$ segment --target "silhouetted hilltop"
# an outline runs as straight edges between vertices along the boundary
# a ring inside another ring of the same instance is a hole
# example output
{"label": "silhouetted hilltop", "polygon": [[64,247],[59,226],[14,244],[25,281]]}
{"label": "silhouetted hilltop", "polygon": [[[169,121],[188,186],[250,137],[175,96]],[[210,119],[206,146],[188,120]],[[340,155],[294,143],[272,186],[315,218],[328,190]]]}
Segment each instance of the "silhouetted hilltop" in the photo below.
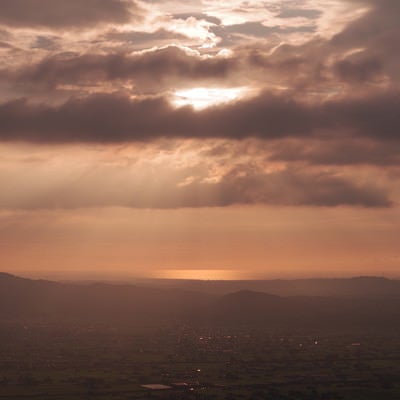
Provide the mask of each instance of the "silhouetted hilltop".
{"label": "silhouetted hilltop", "polygon": [[264,292],[280,296],[314,296],[337,297],[349,297],[400,298],[400,281],[379,277],[356,277],[354,278],[316,279],[276,280],[256,280],[234,281],[223,281],[181,280],[150,280],[146,282],[149,285],[160,287],[184,288],[190,290],[219,294],[225,294],[245,290],[260,292]]}

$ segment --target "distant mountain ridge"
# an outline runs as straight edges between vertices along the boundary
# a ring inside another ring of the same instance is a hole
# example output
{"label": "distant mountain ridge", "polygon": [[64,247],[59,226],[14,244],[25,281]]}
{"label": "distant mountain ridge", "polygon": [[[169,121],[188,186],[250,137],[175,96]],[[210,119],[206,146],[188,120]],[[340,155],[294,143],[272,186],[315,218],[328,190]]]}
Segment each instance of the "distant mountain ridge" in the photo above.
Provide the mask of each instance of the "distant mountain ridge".
{"label": "distant mountain ridge", "polygon": [[127,284],[121,285],[102,283],[94,283],[86,285],[27,279],[0,272],[0,318],[39,318],[87,321],[108,321],[112,322],[125,321],[131,322],[142,321],[150,321],[155,318],[162,319],[175,319],[188,312],[194,307],[199,307],[210,301],[214,296],[177,289],[145,288]]}
{"label": "distant mountain ridge", "polygon": [[[86,285],[20,278],[6,273],[0,273],[0,321],[32,320],[50,322],[79,323],[131,324],[195,323],[200,324],[247,324],[289,328],[298,327],[366,327],[390,329],[400,329],[400,309],[399,282],[380,278],[357,278],[349,280],[332,280],[331,293],[344,293],[344,296],[312,295],[281,296],[245,288],[229,293],[214,293],[189,290],[193,285],[182,285],[178,288],[166,287],[146,287],[129,284],[90,283]],[[239,282],[220,282],[224,288],[232,287]],[[303,291],[310,283],[300,281],[299,286]],[[355,287],[356,295],[349,296],[349,287]],[[262,281],[258,283],[265,289],[271,281]],[[294,281],[289,281],[289,288],[292,287]],[[323,281],[324,290],[328,282]],[[313,280],[314,285],[321,280]],[[314,289],[312,293],[319,292]]]}

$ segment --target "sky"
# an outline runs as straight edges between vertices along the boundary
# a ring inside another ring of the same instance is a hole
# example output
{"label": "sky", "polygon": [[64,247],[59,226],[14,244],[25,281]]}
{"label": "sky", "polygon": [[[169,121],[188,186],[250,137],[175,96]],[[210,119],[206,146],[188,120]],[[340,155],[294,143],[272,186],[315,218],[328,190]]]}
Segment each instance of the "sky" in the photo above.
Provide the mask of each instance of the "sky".
{"label": "sky", "polygon": [[374,275],[400,278],[400,79],[399,26],[400,4],[399,0],[271,0],[267,1],[175,0],[1,0],[0,11],[0,270],[19,275],[66,279],[186,278],[193,279],[262,279]]}

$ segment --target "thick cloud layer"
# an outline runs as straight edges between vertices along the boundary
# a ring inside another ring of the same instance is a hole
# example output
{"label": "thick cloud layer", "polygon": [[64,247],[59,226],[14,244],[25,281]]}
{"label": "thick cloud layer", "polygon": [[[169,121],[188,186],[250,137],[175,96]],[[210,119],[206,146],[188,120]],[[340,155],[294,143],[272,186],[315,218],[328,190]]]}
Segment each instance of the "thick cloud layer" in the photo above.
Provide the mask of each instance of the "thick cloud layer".
{"label": "thick cloud layer", "polygon": [[60,84],[76,84],[95,83],[122,80],[132,81],[138,86],[146,90],[153,90],[160,89],[160,83],[164,88],[170,87],[173,82],[182,81],[216,81],[226,78],[235,71],[239,60],[220,57],[212,58],[202,58],[196,55],[191,55],[176,46],[169,47],[147,52],[132,55],[126,54],[86,54],[80,55],[58,54],[45,59],[36,64],[25,66],[16,71],[2,70],[0,74],[5,79],[14,80],[16,85],[41,86],[54,89]]}
{"label": "thick cloud layer", "polygon": [[[392,0],[337,0],[305,1],[301,4],[276,0],[266,3],[234,1],[229,7],[214,1],[173,4],[169,2],[140,2],[117,0],[63,1],[20,1],[13,0],[0,3],[0,50],[3,62],[0,66],[0,142],[27,143],[32,147],[88,145],[109,148],[135,145],[136,158],[155,156],[142,153],[141,145],[157,148],[159,140],[165,140],[180,161],[182,170],[188,171],[188,155],[177,151],[193,140],[211,173],[200,178],[195,174],[178,180],[152,179],[149,190],[127,174],[119,190],[113,183],[118,174],[116,170],[106,170],[110,174],[100,191],[92,180],[85,182],[88,192],[71,184],[71,196],[45,196],[53,187],[43,187],[37,196],[3,197],[2,207],[48,207],[113,206],[171,208],[221,206],[244,204],[387,207],[396,205],[400,191],[396,182],[400,160],[398,155],[400,124],[400,59],[397,47],[400,37],[398,24],[399,2]],[[209,149],[209,141],[225,143]],[[256,150],[247,144],[252,141],[257,142]],[[39,172],[31,181],[41,180]],[[26,185],[27,180],[21,178],[20,186]]]}
{"label": "thick cloud layer", "polygon": [[104,95],[94,95],[83,98],[73,98],[58,106],[36,105],[24,100],[13,101],[0,105],[0,137],[4,140],[21,140],[50,143],[87,142],[113,143],[118,142],[143,141],[161,137],[202,138],[214,137],[236,139],[255,137],[266,139],[274,139],[293,136],[309,137],[320,134],[335,135],[339,132],[373,138],[377,140],[398,140],[400,129],[400,93],[394,92],[359,98],[348,98],[316,104],[304,104],[284,96],[277,96],[264,93],[257,97],[199,111],[189,107],[174,108],[163,98],[130,100],[127,96],[116,94]]}

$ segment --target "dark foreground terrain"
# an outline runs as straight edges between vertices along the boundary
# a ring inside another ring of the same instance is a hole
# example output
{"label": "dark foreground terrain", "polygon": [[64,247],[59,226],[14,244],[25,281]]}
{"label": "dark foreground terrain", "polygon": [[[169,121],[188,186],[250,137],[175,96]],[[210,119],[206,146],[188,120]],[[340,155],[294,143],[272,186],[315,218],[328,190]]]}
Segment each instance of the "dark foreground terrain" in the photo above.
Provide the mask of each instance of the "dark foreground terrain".
{"label": "dark foreground terrain", "polygon": [[[371,278],[362,278],[346,281],[344,285],[358,287],[357,291],[325,296],[307,296],[303,293],[287,296],[272,295],[249,288],[228,294],[223,290],[190,291],[190,287],[174,288],[164,283],[157,288],[100,284],[78,285],[28,280],[2,274],[0,278],[0,399],[238,399],[269,399],[273,400],[296,399],[327,400],[332,399],[371,400],[400,398],[400,364],[399,293],[396,289],[398,282]],[[339,290],[338,282],[332,282],[332,290]],[[381,290],[380,285],[390,286],[392,290]],[[220,283],[225,288],[232,283]]]}

